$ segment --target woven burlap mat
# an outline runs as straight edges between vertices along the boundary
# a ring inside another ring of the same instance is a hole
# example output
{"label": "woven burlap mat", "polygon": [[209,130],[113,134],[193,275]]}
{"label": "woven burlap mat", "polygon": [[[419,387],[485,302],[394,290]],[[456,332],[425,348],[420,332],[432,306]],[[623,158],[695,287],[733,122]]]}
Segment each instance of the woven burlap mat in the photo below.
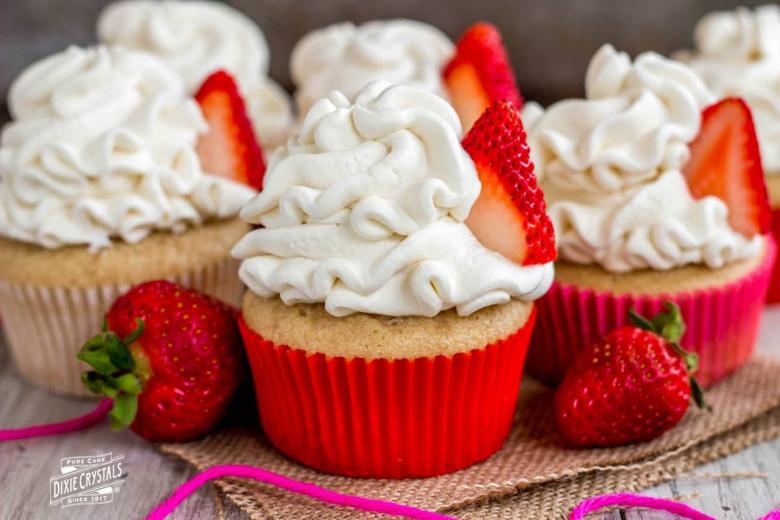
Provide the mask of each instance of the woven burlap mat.
{"label": "woven burlap mat", "polygon": [[[562,518],[578,502],[593,495],[621,491],[636,491],[673,478],[696,466],[741,450],[750,445],[780,436],[780,362],[756,358],[733,376],[709,390],[707,397],[714,410],[708,413],[693,408],[678,427],[650,443],[611,449],[576,450],[564,448],[556,432],[552,412],[552,390],[528,378],[524,381],[514,428],[504,448],[487,461],[456,473],[435,478],[405,481],[353,479],[319,473],[287,459],[272,448],[257,428],[230,427],[192,443],[160,445],[162,451],[180,457],[201,469],[217,464],[243,464],[256,465],[285,475],[339,491],[373,498],[391,500],[464,518]],[[255,519],[308,519],[381,518],[377,515],[349,511],[248,481],[225,478],[217,484],[228,498]]]}

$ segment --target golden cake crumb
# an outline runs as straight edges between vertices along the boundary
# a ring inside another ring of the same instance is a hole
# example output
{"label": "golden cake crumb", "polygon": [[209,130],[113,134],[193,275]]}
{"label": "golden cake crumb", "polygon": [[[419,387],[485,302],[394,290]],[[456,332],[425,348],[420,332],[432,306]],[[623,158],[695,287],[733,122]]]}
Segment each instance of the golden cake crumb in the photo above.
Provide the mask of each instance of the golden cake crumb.
{"label": "golden cake crumb", "polygon": [[715,270],[702,265],[689,265],[664,271],[646,269],[624,273],[609,272],[596,265],[582,265],[565,262],[556,262],[555,267],[556,271],[555,278],[559,283],[609,292],[613,294],[636,294],[659,295],[680,293],[726,285],[743,277],[758,267],[766,255],[766,242],[762,252],[750,258]]}
{"label": "golden cake crumb", "polygon": [[36,245],[0,238],[0,279],[17,283],[51,287],[87,287],[96,285],[124,283],[131,284],[171,276],[178,273],[197,270],[228,258],[233,245],[250,229],[247,224],[237,219],[219,221],[192,228],[180,234],[155,233],[135,244],[118,241],[96,253],[91,253],[85,246],[72,246],[56,249],[47,249]]}
{"label": "golden cake crumb", "polygon": [[514,300],[504,305],[495,305],[476,312],[469,316],[461,317],[453,310],[445,311],[434,317],[394,317],[357,313],[344,317],[335,317],[327,313],[323,304],[300,304],[289,306],[283,303],[280,298],[262,298],[247,290],[244,300],[243,314],[248,326],[264,338],[278,345],[285,345],[312,353],[321,353],[335,357],[375,359],[409,359],[454,354],[484,347],[509,336],[527,322],[534,304]]}
{"label": "golden cake crumb", "polygon": [[776,173],[778,174],[768,175],[765,176],[770,206],[774,209],[780,208],[780,172]]}

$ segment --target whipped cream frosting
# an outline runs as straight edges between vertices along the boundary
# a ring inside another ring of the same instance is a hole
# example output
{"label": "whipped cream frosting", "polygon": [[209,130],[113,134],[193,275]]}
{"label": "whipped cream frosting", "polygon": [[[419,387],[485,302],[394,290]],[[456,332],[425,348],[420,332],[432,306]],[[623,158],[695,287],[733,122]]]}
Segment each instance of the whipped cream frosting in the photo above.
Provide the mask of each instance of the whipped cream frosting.
{"label": "whipped cream frosting", "polygon": [[326,96],[332,90],[338,90],[351,99],[368,83],[379,80],[412,85],[428,90],[446,98],[446,94],[441,79],[441,71],[445,63],[454,54],[454,46],[447,36],[433,26],[417,21],[398,19],[370,22],[357,26],[349,22],[332,25],[309,33],[294,47],[291,59],[291,75],[297,87],[296,100],[302,116],[319,99]]}
{"label": "whipped cream frosting", "polygon": [[560,259],[581,264],[595,263],[610,271],[621,272],[648,268],[663,270],[690,264],[704,264],[714,269],[757,253],[761,250],[761,237],[748,238],[733,230],[728,223],[728,209],[723,201],[715,197],[692,198],[681,170],[690,156],[689,145],[699,131],[701,110],[715,100],[701,80],[689,67],[651,52],[642,54],[632,63],[627,55],[605,44],[593,57],[586,75],[586,98],[560,101],[545,110],[533,103],[524,107],[522,115],[527,129],[532,156],[555,228]]}
{"label": "whipped cream frosting", "polygon": [[694,32],[696,50],[679,52],[675,57],[689,63],[701,76],[712,91],[720,97],[734,96],[744,98],[751,106],[761,149],[763,165],[767,174],[780,175],[780,5],[766,5],[752,10],[742,7],[733,10],[710,13],[700,20]]}
{"label": "whipped cream frosting", "polygon": [[99,17],[97,27],[98,36],[101,42],[143,50],[155,55],[179,74],[188,92],[194,93],[208,75],[220,69],[226,70],[234,76],[242,90],[259,139],[266,148],[275,147],[286,139],[293,121],[288,95],[267,76],[269,61],[269,50],[262,32],[254,22],[238,11],[222,3],[208,1],[150,0],[125,0],[107,5]]}
{"label": "whipped cream frosting", "polygon": [[432,316],[453,306],[461,316],[515,298],[529,300],[543,296],[553,279],[553,264],[520,266],[481,245],[464,223],[481,189],[474,165],[460,144],[459,117],[448,103],[436,95],[419,88],[376,81],[362,90],[353,103],[337,90],[315,104],[303,120],[300,132],[274,153],[266,173],[264,190],[243,208],[241,215],[247,222],[264,226],[247,234],[234,248],[233,255],[243,260],[239,274],[250,289],[263,298],[279,294],[285,303],[324,302],[327,312],[340,317],[356,312],[397,316],[410,315]]}
{"label": "whipped cream frosting", "polygon": [[134,243],[156,230],[180,231],[210,219],[234,217],[254,192],[246,186],[202,172],[195,149],[198,134],[207,128],[196,102],[187,96],[180,80],[169,68],[152,56],[141,52],[103,46],[85,49],[73,47],[31,65],[11,84],[8,107],[14,120],[4,128],[0,140],[0,235],[50,248],[72,245],[86,245],[95,250],[109,245],[112,237]]}

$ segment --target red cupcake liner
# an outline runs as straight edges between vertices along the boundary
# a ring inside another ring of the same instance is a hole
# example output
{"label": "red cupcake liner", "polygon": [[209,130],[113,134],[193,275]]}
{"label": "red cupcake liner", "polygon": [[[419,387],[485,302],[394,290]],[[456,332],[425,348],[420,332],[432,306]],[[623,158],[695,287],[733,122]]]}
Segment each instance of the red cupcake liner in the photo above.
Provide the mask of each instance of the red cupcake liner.
{"label": "red cupcake liner", "polygon": [[652,316],[662,310],[664,301],[673,301],[679,305],[688,329],[681,342],[683,347],[699,354],[699,368],[696,378],[704,386],[709,386],[730,374],[745,363],[754,350],[766,294],[776,257],[776,244],[770,237],[764,259],[756,269],[743,278],[722,287],[660,296],[636,295],[618,295],[555,282],[548,293],[537,302],[539,317],[528,354],[527,367],[529,374],[548,383],[558,384],[582,350],[613,329],[628,324],[628,310],[634,307],[641,315]]}
{"label": "red cupcake liner", "polygon": [[[771,304],[776,303],[780,303],[780,262],[776,260],[774,264],[766,301]],[[771,235],[773,236],[776,243],[780,244],[780,209],[772,209],[772,226]]]}
{"label": "red cupcake liner", "polygon": [[536,316],[535,308],[527,323],[510,337],[482,348],[449,356],[393,360],[332,357],[274,344],[251,330],[241,318],[240,325],[254,379],[261,422],[267,436],[273,445],[285,455],[319,471],[353,477],[392,478],[422,478],[453,472],[488,458],[504,444],[512,425],[525,359]]}

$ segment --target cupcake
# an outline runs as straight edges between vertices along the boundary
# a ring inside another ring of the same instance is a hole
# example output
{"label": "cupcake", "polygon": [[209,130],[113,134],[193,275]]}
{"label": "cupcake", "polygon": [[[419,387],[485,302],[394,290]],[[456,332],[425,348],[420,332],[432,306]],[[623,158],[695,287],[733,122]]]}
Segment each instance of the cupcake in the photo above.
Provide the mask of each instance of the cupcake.
{"label": "cupcake", "polygon": [[554,285],[539,305],[539,321],[530,351],[528,365],[530,373],[548,382],[558,382],[580,351],[608,331],[626,323],[629,308],[634,307],[643,315],[655,315],[666,299],[678,303],[688,328],[681,345],[700,355],[699,381],[706,386],[731,373],[746,361],[754,346],[764,297],[775,252],[774,241],[763,235],[769,228],[768,207],[759,154],[749,110],[741,100],[729,99],[714,105],[715,98],[691,68],[648,51],[634,60],[606,45],[597,52],[589,65],[585,83],[586,98],[560,101],[545,110],[528,103],[523,111],[533,158],[556,231],[559,254]]}
{"label": "cupcake", "polygon": [[[768,191],[774,219],[773,236],[780,240],[780,7],[776,5],[766,5],[752,10],[742,7],[733,10],[710,13],[699,22],[694,33],[696,50],[679,52],[675,57],[688,63],[700,75],[711,90],[719,97],[734,96],[743,98],[751,107],[759,140]],[[780,266],[776,265],[768,296],[770,302],[780,302]]]}
{"label": "cupcake", "polygon": [[221,68],[235,77],[241,89],[258,139],[267,151],[286,141],[293,121],[288,96],[276,83],[267,77],[269,65],[269,50],[262,32],[254,22],[238,11],[222,3],[206,1],[153,0],[126,0],[108,5],[99,16],[97,27],[99,40],[107,44],[117,44],[146,51],[155,55],[179,74],[188,92],[193,95],[208,76]]}
{"label": "cupcake", "polygon": [[348,21],[313,31],[302,38],[293,49],[290,62],[291,75],[296,88],[295,97],[301,117],[305,115],[316,101],[327,96],[333,90],[338,90],[351,99],[369,83],[380,80],[422,88],[446,98],[447,94],[442,79],[442,70],[454,52],[454,46],[447,36],[433,26],[417,21],[401,19],[366,22],[358,27]]}
{"label": "cupcake", "polygon": [[357,27],[350,23],[338,24],[314,31],[303,38],[294,48],[291,60],[291,74],[297,86],[296,98],[302,117],[313,103],[335,89],[351,97],[370,82],[381,80],[423,88],[448,100],[459,115],[463,130],[467,131],[492,103],[506,100],[521,109],[523,100],[517,87],[513,70],[498,27],[486,22],[477,22],[465,30],[455,46],[436,28],[417,21],[398,19],[370,22]]}
{"label": "cupcake", "polygon": [[134,284],[151,279],[166,278],[200,289],[226,301],[239,302],[243,291],[229,250],[248,228],[237,217],[240,207],[256,193],[250,187],[202,171],[195,147],[198,135],[207,129],[199,109],[174,72],[151,55],[126,49],[101,47],[84,49],[73,47],[31,65],[11,85],[8,102],[12,120],[3,128],[0,149],[0,311],[11,353],[20,373],[33,382],[59,392],[86,395],[80,380],[81,365],[74,357],[79,348],[100,326],[103,314],[114,298]]}
{"label": "cupcake", "polygon": [[417,87],[376,82],[365,87],[352,101],[336,90],[312,105],[298,133],[272,156],[262,192],[242,208],[242,219],[262,227],[249,232],[236,246],[232,254],[242,260],[240,276],[250,289],[244,299],[241,326],[255,382],[261,421],[269,440],[286,455],[318,470],[350,476],[394,478],[433,476],[459,469],[486,458],[502,445],[511,427],[527,345],[535,319],[534,300],[545,293],[553,279],[554,238],[541,193],[537,186],[518,112],[509,104],[495,104],[461,143],[459,117],[443,98]]}

